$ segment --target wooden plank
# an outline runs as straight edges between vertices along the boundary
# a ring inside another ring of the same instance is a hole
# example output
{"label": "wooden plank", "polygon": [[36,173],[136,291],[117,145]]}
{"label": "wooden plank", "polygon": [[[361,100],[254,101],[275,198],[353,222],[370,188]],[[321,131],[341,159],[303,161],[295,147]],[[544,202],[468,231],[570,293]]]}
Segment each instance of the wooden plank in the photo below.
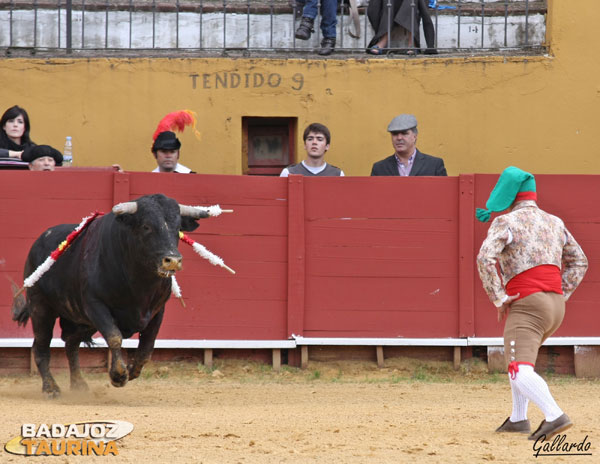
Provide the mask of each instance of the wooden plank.
{"label": "wooden plank", "polygon": [[305,285],[306,262],[305,257],[305,232],[304,209],[304,177],[292,175],[288,177],[288,198],[289,202],[288,223],[288,271],[287,275],[288,289],[287,314],[287,336],[302,335],[304,331]]}
{"label": "wooden plank", "polygon": [[301,356],[300,365],[301,368],[304,369],[308,367],[309,354],[307,345],[304,345],[300,347]]}
{"label": "wooden plank", "polygon": [[574,348],[574,362],[575,376],[581,378],[600,378],[600,346],[582,346],[576,345]]}
{"label": "wooden plank", "polygon": [[[306,217],[308,221],[318,218],[350,217],[355,218],[390,218],[407,217],[428,218],[437,216],[456,220],[458,209],[457,189],[458,177],[346,177],[329,179],[306,177]],[[404,202],[400,199],[411,199]]]}
{"label": "wooden plank", "polygon": [[35,375],[38,371],[37,366],[35,360],[34,351],[32,347],[29,351],[30,351],[30,375]]}
{"label": "wooden plank", "polygon": [[113,206],[119,203],[126,202],[130,200],[130,190],[129,179],[130,175],[127,173],[114,172],[113,177]]}
{"label": "wooden plank", "polygon": [[459,179],[459,213],[458,248],[459,252],[458,263],[458,300],[459,336],[464,337],[474,336],[474,322],[475,310],[474,301],[475,283],[477,278],[475,265],[476,253],[474,246],[475,198],[474,191],[475,175],[461,175]]}
{"label": "wooden plank", "polygon": [[494,372],[507,373],[507,368],[504,353],[504,346],[488,346],[487,348],[488,368],[489,372]]}
{"label": "wooden plank", "polygon": [[281,350],[279,349],[273,349],[272,352],[272,364],[273,370],[278,371],[280,370],[281,366]]}
{"label": "wooden plank", "polygon": [[183,308],[177,300],[172,298],[167,305],[164,318],[159,333],[159,338],[186,339],[236,339],[257,340],[264,339],[268,340],[287,339],[286,328],[286,301],[251,300],[234,300],[212,304],[205,301],[186,300],[187,307]]}
{"label": "wooden plank", "polygon": [[371,315],[366,311],[358,315],[347,312],[339,312],[326,318],[316,315],[312,317],[307,313],[304,332],[304,337],[363,337],[374,338],[378,337],[391,338],[395,337],[418,338],[453,338],[458,331],[458,323],[455,312],[392,312],[386,313],[374,311]]}
{"label": "wooden plank", "polygon": [[287,178],[255,176],[223,175],[213,175],[199,174],[188,176],[172,176],[164,174],[150,173],[132,173],[130,180],[132,198],[160,191],[184,204],[197,205],[209,205],[218,204],[231,206],[235,209],[244,206],[262,207],[267,206],[275,206],[284,208],[287,213],[287,197],[288,183]]}
{"label": "wooden plank", "polygon": [[377,365],[379,368],[383,368],[384,366],[384,353],[383,346],[376,346],[376,351]]}
{"label": "wooden plank", "polygon": [[374,278],[348,277],[322,277],[314,278],[310,275],[307,280],[310,290],[306,298],[306,314],[319,313],[327,311],[421,311],[456,312],[457,292],[457,284],[456,277],[450,278],[408,278],[402,279],[390,277]]}
{"label": "wooden plank", "polygon": [[461,347],[459,346],[455,346],[454,348],[453,361],[453,366],[456,371],[460,368],[461,360]]}
{"label": "wooden plank", "polygon": [[209,369],[212,369],[213,365],[213,351],[214,350],[206,348],[208,349],[204,349],[204,366]]}

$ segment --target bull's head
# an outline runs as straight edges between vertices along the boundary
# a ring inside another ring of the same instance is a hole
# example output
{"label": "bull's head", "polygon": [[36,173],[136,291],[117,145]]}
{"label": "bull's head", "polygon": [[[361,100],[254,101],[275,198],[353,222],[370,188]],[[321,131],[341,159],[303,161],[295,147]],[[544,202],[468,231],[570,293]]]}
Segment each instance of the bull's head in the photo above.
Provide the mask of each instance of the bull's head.
{"label": "bull's head", "polygon": [[175,272],[182,269],[182,257],[178,250],[179,231],[189,232],[195,230],[198,226],[196,220],[209,216],[206,212],[184,205],[179,205],[176,201],[161,194],[143,196],[135,201],[121,203],[114,206],[112,211],[116,216],[118,221],[131,229],[130,234],[136,239],[129,244],[136,249],[132,252],[136,259],[150,267],[154,267],[159,276],[165,278],[171,277]]}

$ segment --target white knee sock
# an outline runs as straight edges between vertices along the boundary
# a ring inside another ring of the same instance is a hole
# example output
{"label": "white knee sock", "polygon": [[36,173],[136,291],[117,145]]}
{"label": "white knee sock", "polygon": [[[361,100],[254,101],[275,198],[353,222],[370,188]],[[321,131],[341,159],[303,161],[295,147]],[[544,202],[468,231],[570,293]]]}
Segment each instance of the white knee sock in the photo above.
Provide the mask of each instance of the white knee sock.
{"label": "white knee sock", "polygon": [[529,401],[527,397],[521,393],[516,385],[513,380],[510,380],[510,373],[509,378],[511,387],[512,397],[512,412],[510,418],[510,422],[517,422],[527,420],[527,413],[528,405]]}
{"label": "white knee sock", "polygon": [[533,366],[521,364],[514,380],[511,379],[511,387],[514,383],[520,393],[533,402],[540,408],[545,416],[546,421],[550,422],[560,417],[563,413],[553,398],[545,381],[534,371]]}

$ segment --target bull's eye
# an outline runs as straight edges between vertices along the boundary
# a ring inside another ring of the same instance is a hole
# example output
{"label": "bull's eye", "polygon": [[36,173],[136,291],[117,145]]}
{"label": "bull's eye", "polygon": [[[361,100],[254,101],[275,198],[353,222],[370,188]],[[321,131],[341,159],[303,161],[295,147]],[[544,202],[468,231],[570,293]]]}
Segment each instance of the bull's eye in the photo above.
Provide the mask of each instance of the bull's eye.
{"label": "bull's eye", "polygon": [[151,228],[148,224],[144,224],[142,227],[143,232],[148,233],[149,233],[153,230]]}

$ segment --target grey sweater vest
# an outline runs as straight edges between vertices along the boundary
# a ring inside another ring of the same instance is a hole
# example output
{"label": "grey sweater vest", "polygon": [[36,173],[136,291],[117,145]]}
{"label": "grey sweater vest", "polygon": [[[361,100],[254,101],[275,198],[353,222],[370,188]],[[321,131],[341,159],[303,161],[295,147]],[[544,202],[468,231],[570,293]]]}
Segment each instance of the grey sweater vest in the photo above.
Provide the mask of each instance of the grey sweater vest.
{"label": "grey sweater vest", "polygon": [[325,168],[317,174],[313,174],[312,172],[305,168],[302,163],[291,165],[287,167],[289,174],[297,174],[307,176],[341,176],[341,170],[338,168],[327,163]]}

